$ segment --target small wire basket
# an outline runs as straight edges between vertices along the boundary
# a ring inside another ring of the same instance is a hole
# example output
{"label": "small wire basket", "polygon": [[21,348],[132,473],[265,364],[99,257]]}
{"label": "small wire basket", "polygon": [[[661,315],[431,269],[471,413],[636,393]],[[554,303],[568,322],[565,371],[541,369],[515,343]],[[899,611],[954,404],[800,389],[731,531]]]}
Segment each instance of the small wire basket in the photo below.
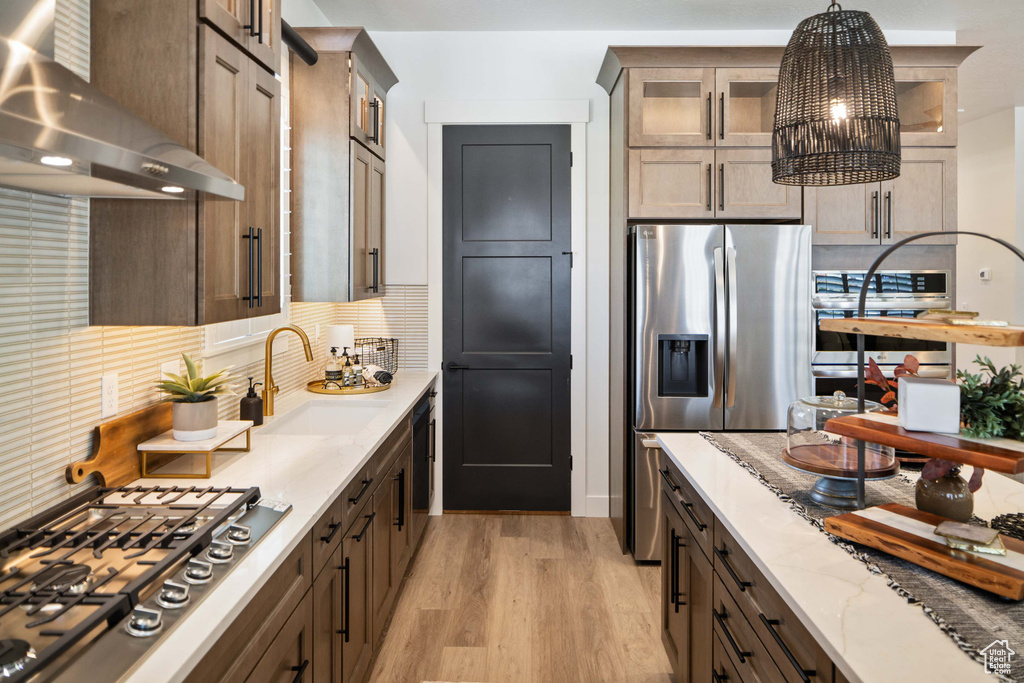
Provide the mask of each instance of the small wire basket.
{"label": "small wire basket", "polygon": [[355,339],[355,353],[359,355],[361,366],[376,365],[394,376],[399,370],[398,353],[398,338],[389,338],[371,337]]}

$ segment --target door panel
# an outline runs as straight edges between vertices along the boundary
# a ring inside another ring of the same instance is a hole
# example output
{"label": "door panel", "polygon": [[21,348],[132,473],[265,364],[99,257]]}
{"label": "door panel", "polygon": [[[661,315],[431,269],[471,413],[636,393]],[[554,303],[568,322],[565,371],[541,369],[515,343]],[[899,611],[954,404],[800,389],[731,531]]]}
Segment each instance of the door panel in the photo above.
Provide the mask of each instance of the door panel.
{"label": "door panel", "polygon": [[923,68],[901,67],[894,69],[895,85],[900,122],[901,143],[903,147],[928,146],[957,147],[958,118],[957,107],[958,68]]}
{"label": "door panel", "polygon": [[832,187],[804,187],[805,219],[812,227],[814,244],[879,245],[881,229],[880,207],[881,197],[881,186],[878,182]]}
{"label": "door panel", "polygon": [[[883,244],[889,244],[922,232],[937,231],[952,231],[957,229],[957,177],[956,150],[940,148],[924,148],[920,149],[904,149],[902,154],[901,175],[895,180],[882,183],[882,222],[885,227],[882,237]],[[956,244],[956,235],[922,239],[912,244]]]}
{"label": "door panel", "polygon": [[787,409],[790,403],[812,392],[811,357],[813,328],[810,227],[804,226],[731,225],[726,227],[726,263],[730,308],[727,324],[727,352],[725,429],[785,429],[787,422]]}
{"label": "door panel", "polygon": [[250,5],[249,0],[199,0],[198,8],[200,17],[215,26],[225,35],[240,47],[246,47],[249,35],[249,29],[245,28],[249,23],[250,18],[249,11]]}
{"label": "door panel", "polygon": [[444,128],[444,335],[445,447],[444,505],[449,510],[526,510],[556,511],[569,510],[570,195],[569,126],[451,126]]}
{"label": "door panel", "polygon": [[802,187],[783,185],[772,182],[771,149],[720,149],[715,153],[718,166],[718,203],[715,214],[719,218],[736,218],[753,219],[762,218],[785,219],[800,219],[802,214]]}
{"label": "door panel", "polygon": [[362,680],[366,672],[372,655],[370,589],[372,566],[373,520],[369,518],[373,507],[366,503],[356,516],[342,543],[344,573],[343,594],[343,608],[344,630],[342,648],[342,681]]}
{"label": "door panel", "polygon": [[344,592],[345,572],[342,550],[340,545],[328,560],[326,565],[314,582],[311,595],[312,599],[313,621],[312,632],[314,657],[310,679],[325,683],[342,683],[342,650],[344,623]]}
{"label": "door panel", "polygon": [[714,111],[716,106],[712,94],[715,84],[715,68],[632,68],[629,75],[628,131],[630,147],[658,146],[714,146]]}
{"label": "door panel", "polygon": [[714,180],[712,171],[715,161],[715,151],[711,149],[703,150],[677,150],[645,149],[629,151],[629,202],[628,213],[630,218],[713,218],[715,214],[713,204]]}
{"label": "door panel", "polygon": [[[233,178],[243,178],[244,153],[243,145],[247,103],[247,56],[208,26],[200,26],[200,76],[198,142],[198,152],[206,161]],[[248,297],[250,284],[250,240],[242,238],[248,233],[243,214],[243,203],[206,196],[200,202],[201,233],[202,241],[199,247],[204,254],[204,314],[200,316],[205,324],[238,319],[248,315],[249,302],[242,297]]]}
{"label": "door panel", "polygon": [[246,161],[242,177],[244,186],[253,190],[245,193],[245,227],[252,226],[257,235],[255,291],[258,295],[254,307],[247,309],[252,317],[280,313],[280,257],[279,164],[278,160],[280,145],[280,84],[273,75],[249,61],[249,79],[247,89]]}
{"label": "door panel", "polygon": [[755,68],[716,68],[716,81],[718,96],[718,132],[716,144],[722,146],[771,146],[779,72],[777,68]]}
{"label": "door panel", "polygon": [[281,0],[255,0],[256,24],[247,36],[247,49],[264,67],[272,73],[279,73],[282,52],[281,33]]}
{"label": "door panel", "polygon": [[369,205],[370,209],[368,240],[368,246],[370,250],[369,275],[372,296],[383,296],[386,292],[385,281],[385,162],[374,155],[371,160],[369,194]]}
{"label": "door panel", "polygon": [[377,642],[389,610],[393,579],[391,571],[392,565],[391,549],[392,513],[394,509],[394,488],[390,484],[391,479],[386,477],[382,485],[377,488],[372,497],[374,517],[372,524],[373,529],[372,550],[372,577],[371,582],[372,644]]}
{"label": "door panel", "polygon": [[373,156],[369,151],[353,140],[351,145],[351,252],[352,288],[350,300],[355,301],[368,298],[373,295],[371,290],[372,282],[371,233],[372,207],[371,189]]}
{"label": "door panel", "polygon": [[[661,574],[662,578],[660,615],[661,619],[662,640],[665,647],[677,681],[686,681],[685,674],[688,655],[688,609],[680,595],[686,589],[682,586],[685,551],[684,547],[686,530],[683,521],[670,501],[662,500],[661,531],[662,555]],[[668,494],[658,493],[664,497]]]}

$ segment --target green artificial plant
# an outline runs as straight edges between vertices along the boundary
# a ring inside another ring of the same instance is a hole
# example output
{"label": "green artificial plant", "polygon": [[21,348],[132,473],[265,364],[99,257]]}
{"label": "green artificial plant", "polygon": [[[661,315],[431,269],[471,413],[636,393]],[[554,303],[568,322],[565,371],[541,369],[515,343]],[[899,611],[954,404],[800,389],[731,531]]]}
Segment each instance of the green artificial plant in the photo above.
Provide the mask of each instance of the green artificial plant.
{"label": "green artificial plant", "polygon": [[961,390],[961,416],[964,423],[966,435],[975,438],[988,438],[1001,437],[1024,441],[1024,378],[1019,365],[1013,365],[997,370],[990,358],[978,356],[974,362],[982,367],[983,373],[973,374],[963,370],[956,372]]}
{"label": "green artificial plant", "polygon": [[202,377],[196,364],[188,355],[183,353],[182,357],[188,373],[184,376],[166,372],[167,379],[162,380],[156,384],[157,388],[167,395],[165,401],[181,403],[199,403],[213,400],[219,395],[231,395],[232,393],[227,385],[231,378],[227,368],[209,376]]}

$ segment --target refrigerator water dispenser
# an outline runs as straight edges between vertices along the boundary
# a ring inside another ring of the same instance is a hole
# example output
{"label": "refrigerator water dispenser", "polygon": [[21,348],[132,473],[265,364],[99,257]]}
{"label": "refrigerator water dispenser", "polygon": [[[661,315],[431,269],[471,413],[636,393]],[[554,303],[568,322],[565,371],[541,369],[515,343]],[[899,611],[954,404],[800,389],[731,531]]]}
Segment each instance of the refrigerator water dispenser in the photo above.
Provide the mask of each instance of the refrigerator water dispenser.
{"label": "refrigerator water dispenser", "polygon": [[708,375],[708,357],[709,335],[658,334],[658,395],[669,397],[707,397],[709,388]]}

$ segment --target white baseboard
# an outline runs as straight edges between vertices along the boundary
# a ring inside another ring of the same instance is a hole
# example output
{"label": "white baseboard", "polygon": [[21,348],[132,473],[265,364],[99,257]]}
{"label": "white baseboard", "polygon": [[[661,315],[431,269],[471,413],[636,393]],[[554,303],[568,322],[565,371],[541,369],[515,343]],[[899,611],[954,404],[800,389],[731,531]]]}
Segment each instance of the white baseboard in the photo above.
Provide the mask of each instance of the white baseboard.
{"label": "white baseboard", "polygon": [[586,498],[586,517],[609,517],[609,496],[605,495],[588,495]]}

